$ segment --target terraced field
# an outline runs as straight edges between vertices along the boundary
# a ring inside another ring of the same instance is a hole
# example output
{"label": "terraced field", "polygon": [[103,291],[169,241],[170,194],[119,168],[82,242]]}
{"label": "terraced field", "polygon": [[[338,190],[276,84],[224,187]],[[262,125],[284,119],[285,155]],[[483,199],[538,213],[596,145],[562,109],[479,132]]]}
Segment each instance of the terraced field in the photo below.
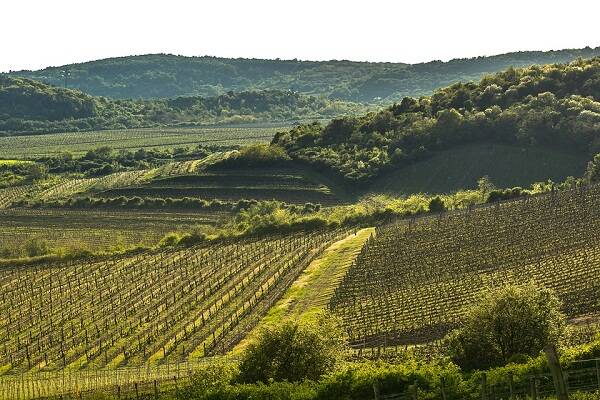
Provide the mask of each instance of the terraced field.
{"label": "terraced field", "polygon": [[11,187],[0,189],[0,209],[8,208],[12,203],[16,202],[21,199],[33,196],[40,192],[43,189],[34,185],[25,185],[19,186]]}
{"label": "terraced field", "polygon": [[220,243],[106,258],[54,263],[23,267],[6,267],[0,270],[0,372],[5,374],[28,371],[94,368],[161,364],[177,361],[191,360],[225,352],[245,336],[312,260],[328,246],[349,233],[343,230],[326,230],[315,232]]}
{"label": "terraced field", "polygon": [[252,169],[250,170],[235,170],[220,172],[205,172],[193,175],[184,175],[156,178],[149,182],[143,184],[116,188],[100,192],[96,196],[105,197],[132,196],[149,197],[169,197],[174,198],[193,197],[205,199],[218,199],[232,201],[244,199],[269,200],[274,199],[290,203],[304,203],[308,202],[324,204],[335,204],[343,201],[343,197],[314,177],[308,176],[302,170],[270,169]]}
{"label": "terraced field", "polygon": [[534,280],[555,290],[563,301],[565,313],[572,318],[598,314],[600,309],[600,186],[555,193],[474,209],[400,221],[379,228],[375,237],[367,242],[354,265],[350,268],[329,305],[342,319],[355,347],[365,347],[396,344],[424,343],[441,337],[458,324],[465,307],[472,303],[478,293],[486,287]]}
{"label": "terraced field", "polygon": [[53,134],[20,136],[0,137],[0,158],[15,159],[32,158],[70,152],[76,155],[81,155],[89,150],[103,146],[108,146],[114,149],[136,150],[140,148],[167,148],[203,145],[244,145],[256,143],[268,143],[277,131],[289,129],[287,125],[259,125],[246,127],[215,127],[193,128],[156,128],[115,130],[84,132],[70,132]]}
{"label": "terraced field", "polygon": [[[201,159],[196,159],[170,162],[156,168],[119,172],[100,177],[86,178],[63,176],[52,181],[34,185],[26,185],[8,188],[0,189],[0,209],[9,208],[12,204],[24,199],[57,200],[64,200],[79,195],[90,195],[96,192],[145,184],[155,179],[178,176],[184,174],[193,174],[198,172],[208,164],[226,156],[228,152],[218,152]],[[155,196],[159,197],[169,197],[167,196]]]}
{"label": "terraced field", "polygon": [[156,245],[160,239],[169,232],[177,230],[188,231],[198,224],[211,224],[224,214],[216,212],[172,212],[124,210],[101,211],[95,210],[35,209],[7,209],[0,211],[0,220],[2,224],[0,231],[0,248],[4,246],[20,246],[30,239],[44,239],[53,247],[81,247],[93,250],[106,250],[117,245],[121,245],[126,247],[136,245]]}

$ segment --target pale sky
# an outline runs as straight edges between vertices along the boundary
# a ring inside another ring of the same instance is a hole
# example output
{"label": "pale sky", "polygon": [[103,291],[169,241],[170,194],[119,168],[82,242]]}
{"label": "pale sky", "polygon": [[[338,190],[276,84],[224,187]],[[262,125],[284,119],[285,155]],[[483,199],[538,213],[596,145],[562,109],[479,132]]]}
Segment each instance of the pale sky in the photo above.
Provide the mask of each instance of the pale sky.
{"label": "pale sky", "polygon": [[41,68],[110,57],[152,53],[167,53],[191,56],[210,55],[226,57],[271,58],[314,60],[344,59],[365,61],[418,62],[496,54],[520,50],[543,50],[600,46],[600,28],[598,24],[600,1],[596,0],[389,0],[347,1],[335,0],[305,0],[301,1],[269,0],[161,0],[2,0],[0,7],[0,33],[2,38],[0,50],[0,71]]}

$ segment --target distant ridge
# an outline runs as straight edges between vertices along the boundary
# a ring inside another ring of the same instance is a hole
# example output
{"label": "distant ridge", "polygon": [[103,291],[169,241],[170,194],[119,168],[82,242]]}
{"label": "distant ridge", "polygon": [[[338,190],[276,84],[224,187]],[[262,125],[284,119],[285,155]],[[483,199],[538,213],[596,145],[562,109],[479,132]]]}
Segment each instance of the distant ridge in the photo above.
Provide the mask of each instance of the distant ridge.
{"label": "distant ridge", "polygon": [[182,96],[215,96],[231,91],[276,89],[281,90],[291,89],[306,94],[327,96],[331,98],[365,102],[381,101],[394,102],[405,96],[417,96],[430,94],[436,89],[460,81],[471,81],[480,79],[483,75],[500,71],[512,66],[519,67],[535,64],[564,63],[579,58],[590,58],[600,55],[600,47],[593,48],[587,47],[582,49],[569,49],[543,52],[539,51],[515,52],[492,56],[456,59],[447,62],[435,61],[417,64],[347,61],[314,61],[225,58],[207,56],[191,57],[166,54],[154,54],[112,58],[47,68],[39,71],[18,71],[9,74],[29,78],[60,86],[65,85],[64,70],[69,70],[66,85],[89,94],[117,98],[166,98]]}

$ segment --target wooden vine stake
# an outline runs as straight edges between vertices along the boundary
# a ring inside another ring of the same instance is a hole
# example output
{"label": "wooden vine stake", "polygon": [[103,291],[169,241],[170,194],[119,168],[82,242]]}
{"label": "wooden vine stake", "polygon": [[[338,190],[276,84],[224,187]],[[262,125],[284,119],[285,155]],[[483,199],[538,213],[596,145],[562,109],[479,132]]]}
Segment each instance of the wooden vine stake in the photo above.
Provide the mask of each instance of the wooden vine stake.
{"label": "wooden vine stake", "polygon": [[569,397],[564,374],[561,367],[555,345],[546,345],[544,349],[550,370],[552,374],[555,388],[558,400],[568,400]]}
{"label": "wooden vine stake", "polygon": [[597,382],[598,388],[600,391],[600,360],[596,360],[596,370]]}
{"label": "wooden vine stake", "polygon": [[373,384],[374,400],[379,400],[381,399],[380,395],[379,382],[375,381]]}

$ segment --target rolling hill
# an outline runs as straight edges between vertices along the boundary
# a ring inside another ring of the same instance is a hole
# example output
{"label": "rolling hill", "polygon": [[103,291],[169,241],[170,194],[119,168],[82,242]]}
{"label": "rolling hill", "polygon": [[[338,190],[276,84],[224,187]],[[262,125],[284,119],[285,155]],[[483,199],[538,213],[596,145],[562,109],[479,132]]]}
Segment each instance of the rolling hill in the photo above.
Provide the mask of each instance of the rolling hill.
{"label": "rolling hill", "polygon": [[[38,71],[17,71],[10,74],[42,81],[58,86],[65,85],[92,95],[124,99],[135,98],[169,98],[181,96],[194,96],[213,97],[232,91],[236,92],[262,90],[292,90],[311,95],[362,102],[382,101],[387,102],[398,101],[405,96],[418,96],[431,94],[435,89],[460,81],[478,80],[484,75],[509,68],[541,64],[569,62],[579,57],[588,58],[600,55],[600,48],[586,48],[543,52],[520,52],[468,59],[457,59],[446,62],[436,61],[412,65],[397,63],[375,63],[344,61],[325,61],[321,62],[292,60],[231,59],[211,57],[187,57],[164,54],[145,55],[101,60],[49,68]],[[64,71],[69,71],[65,82]]]}
{"label": "rolling hill", "polygon": [[[568,64],[554,64],[507,70],[484,78],[480,82],[460,83],[435,91],[432,95],[416,99],[408,98],[383,110],[362,115],[336,119],[325,125],[315,123],[302,125],[276,135],[272,143],[285,148],[291,157],[318,168],[334,173],[355,185],[367,186],[379,178],[419,164],[430,170],[432,164],[422,164],[429,158],[443,160],[441,154],[474,144],[494,144],[532,149],[554,148],[555,152],[570,152],[589,159],[600,150],[600,57],[588,60],[578,60]],[[463,149],[453,156],[455,165],[464,165],[449,171],[448,177],[466,174],[463,166],[478,158],[478,154],[466,154]],[[506,167],[498,164],[498,178],[506,182],[518,182],[519,179],[506,179]],[[515,176],[521,175],[523,166],[511,163]],[[490,175],[497,174],[491,165],[480,170]],[[564,172],[570,175],[576,168],[568,167]],[[564,175],[554,171],[546,177]],[[425,182],[428,178],[422,175],[420,181]],[[499,158],[498,163],[510,160]],[[413,192],[414,186],[406,189]],[[449,190],[442,185],[442,191]]]}
{"label": "rolling hill", "polygon": [[[600,186],[589,177],[562,185],[545,185],[546,192],[516,191],[520,198],[483,204],[499,198],[481,190],[470,191],[471,201],[451,203],[452,196],[403,195],[424,192],[438,194],[472,187],[483,174],[502,187],[582,175],[591,156],[600,150],[600,58],[507,70],[471,83],[458,83],[419,98],[409,98],[380,111],[292,127],[235,129],[174,127],[5,137],[0,140],[0,154],[12,158],[0,164],[4,187],[0,191],[0,289],[0,389],[2,398],[48,398],[66,395],[84,397],[86,390],[117,390],[117,398],[159,396],[159,386],[178,389],[192,378],[192,369],[226,363],[252,339],[259,328],[287,320],[309,320],[326,308],[339,319],[350,340],[345,357],[390,355],[399,359],[442,351],[439,340],[460,325],[466,309],[487,288],[533,280],[555,291],[576,335],[586,335],[573,325],[581,321],[597,321],[600,316]],[[108,99],[21,78],[5,77],[0,121],[47,130],[60,124],[141,123],[168,124],[190,118],[218,118],[220,113],[271,117],[301,108],[303,115],[321,115],[334,102],[284,91],[230,93],[207,99],[196,97],[137,101]],[[428,374],[445,384],[433,364],[423,364]],[[372,396],[371,377],[357,374],[369,383],[363,399]],[[410,375],[414,395],[424,394]],[[443,361],[443,366],[461,374],[459,367]],[[600,155],[592,165],[600,172]],[[372,195],[387,192],[398,197]]]}
{"label": "rolling hill", "polygon": [[430,156],[413,164],[384,173],[370,183],[367,190],[373,193],[385,193],[395,195],[423,193],[452,193],[464,189],[476,189],[478,178],[488,176],[493,184],[499,188],[528,187],[533,183],[546,181],[561,182],[570,176],[575,177],[583,176],[590,157],[584,153],[548,147],[537,147],[490,143],[473,143],[451,149],[432,152]]}
{"label": "rolling hill", "polygon": [[[561,181],[569,176],[582,177],[587,162],[598,148],[600,58],[566,63],[507,70],[487,77],[476,83],[457,84],[438,90],[432,95],[416,99],[408,98],[383,110],[362,115],[337,118],[325,125],[314,123],[285,128],[258,128],[250,131],[186,129],[123,130],[84,134],[61,134],[2,138],[8,155],[22,157],[57,156],[56,152],[67,151],[80,154],[107,145],[120,150],[148,147],[188,146],[196,144],[248,144],[272,140],[273,149],[282,147],[293,160],[281,168],[263,169],[251,164],[223,168],[218,171],[183,170],[170,176],[156,176],[149,180],[91,190],[94,195],[108,199],[125,198],[176,199],[191,198],[232,202],[243,200],[278,200],[294,204],[310,202],[328,205],[351,202],[366,194],[383,193],[399,195],[423,192],[446,193],[474,187],[478,178],[487,174],[498,187],[526,186],[539,181]],[[275,109],[283,104],[290,110],[296,109],[302,101],[318,99],[289,92],[273,92],[230,94],[211,99],[189,98],[135,102],[88,96],[80,92],[58,88],[20,78],[4,78],[9,92],[28,87],[16,98],[23,98],[31,90],[31,97],[47,99],[64,98],[88,105],[91,113],[127,113],[134,107],[142,107],[139,116],[143,122],[160,105],[192,110],[248,110],[252,113]],[[3,112],[26,118],[33,118],[44,112],[49,115],[56,112],[48,108],[37,112],[32,101],[19,108],[17,102]],[[105,160],[95,169],[109,174],[116,171],[110,160]],[[23,196],[13,189],[5,197],[13,202]],[[86,188],[61,197],[86,195]],[[75,174],[88,171],[74,169]],[[111,174],[102,178],[110,182]]]}
{"label": "rolling hill", "polygon": [[304,95],[297,92],[274,90],[231,92],[209,98],[199,97],[182,97],[167,99],[137,101],[127,100],[115,100],[86,94],[78,90],[67,89],[24,78],[0,75],[0,135],[31,134],[109,129],[174,126],[191,126],[219,124],[257,123],[323,119],[358,112],[366,108],[359,104]]}

